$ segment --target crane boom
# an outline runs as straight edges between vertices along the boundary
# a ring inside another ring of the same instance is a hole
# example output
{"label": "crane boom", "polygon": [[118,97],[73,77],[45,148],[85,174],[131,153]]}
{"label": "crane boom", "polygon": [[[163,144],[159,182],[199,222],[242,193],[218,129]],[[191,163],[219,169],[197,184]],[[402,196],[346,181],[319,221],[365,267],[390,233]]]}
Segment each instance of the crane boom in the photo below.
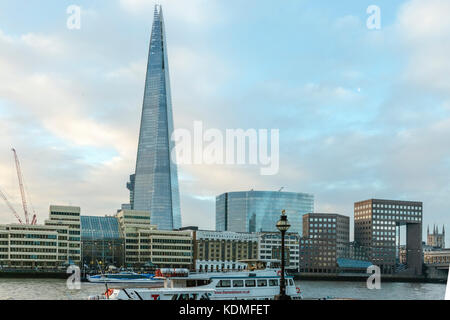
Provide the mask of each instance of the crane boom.
{"label": "crane boom", "polygon": [[22,204],[24,212],[26,223],[27,224],[29,224],[28,210],[26,201],[24,188],[23,183],[23,179],[21,171],[20,164],[16,151],[13,147],[12,150],[14,154],[15,162],[19,184],[22,201]]}
{"label": "crane boom", "polygon": [[23,225],[22,219],[21,221],[20,217],[9,201],[4,193],[0,190],[0,197],[3,198],[3,199],[7,205],[13,213],[21,225],[22,223]]}

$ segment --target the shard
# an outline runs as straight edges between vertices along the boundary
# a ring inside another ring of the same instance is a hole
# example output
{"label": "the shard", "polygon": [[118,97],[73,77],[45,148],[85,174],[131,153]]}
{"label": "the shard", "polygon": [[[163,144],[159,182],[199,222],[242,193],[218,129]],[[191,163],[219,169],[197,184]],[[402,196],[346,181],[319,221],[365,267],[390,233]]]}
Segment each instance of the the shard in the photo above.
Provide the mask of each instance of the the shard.
{"label": "the shard", "polygon": [[130,176],[130,182],[126,185],[130,192],[130,206],[132,210],[151,211],[151,223],[163,230],[169,230],[181,228],[181,219],[177,167],[171,158],[171,150],[175,147],[171,137],[173,130],[173,120],[166,39],[162,8],[158,4],[155,10],[150,42],[143,103],[136,166],[135,173]]}

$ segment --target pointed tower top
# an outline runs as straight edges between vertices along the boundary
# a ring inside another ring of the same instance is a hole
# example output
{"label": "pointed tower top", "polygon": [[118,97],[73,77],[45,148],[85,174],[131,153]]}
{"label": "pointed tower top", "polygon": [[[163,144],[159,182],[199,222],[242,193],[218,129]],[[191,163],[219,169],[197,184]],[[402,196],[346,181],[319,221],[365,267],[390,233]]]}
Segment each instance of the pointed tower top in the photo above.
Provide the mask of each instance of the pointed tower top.
{"label": "pointed tower top", "polygon": [[442,232],[445,236],[445,225],[443,225]]}
{"label": "pointed tower top", "polygon": [[429,224],[427,227],[427,235],[429,235],[429,229],[430,231],[429,226]]}

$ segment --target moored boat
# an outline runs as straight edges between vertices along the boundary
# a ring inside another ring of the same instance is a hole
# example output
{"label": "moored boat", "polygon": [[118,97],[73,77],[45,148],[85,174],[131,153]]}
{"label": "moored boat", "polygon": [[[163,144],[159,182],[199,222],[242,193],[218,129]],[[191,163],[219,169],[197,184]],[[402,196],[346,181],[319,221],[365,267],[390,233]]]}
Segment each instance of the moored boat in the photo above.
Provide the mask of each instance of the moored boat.
{"label": "moored boat", "polygon": [[[279,288],[281,277],[281,270],[271,269],[261,268],[261,262],[258,263],[259,268],[255,268],[255,265],[248,267],[246,271],[232,272],[192,273],[185,275],[176,274],[176,276],[162,272],[159,278],[164,280],[164,288],[110,288],[104,294],[88,297],[92,300],[108,299],[113,300],[272,300],[279,292]],[[286,289],[286,294],[293,299],[302,299],[302,295],[300,289],[295,286],[293,277],[285,275]]]}

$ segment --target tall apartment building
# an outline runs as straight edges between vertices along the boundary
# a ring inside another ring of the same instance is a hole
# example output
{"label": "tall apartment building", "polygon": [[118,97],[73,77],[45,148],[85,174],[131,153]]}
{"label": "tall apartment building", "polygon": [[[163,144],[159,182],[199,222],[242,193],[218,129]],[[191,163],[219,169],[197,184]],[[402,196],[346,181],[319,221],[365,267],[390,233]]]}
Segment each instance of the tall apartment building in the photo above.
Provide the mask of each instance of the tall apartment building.
{"label": "tall apartment building", "polygon": [[122,210],[117,213],[116,218],[118,219],[120,228],[124,238],[125,248],[125,265],[129,267],[138,267],[148,265],[154,265],[158,267],[185,268],[191,268],[193,263],[192,253],[193,249],[193,243],[191,231],[180,231],[158,230],[156,226],[150,224],[150,213],[146,211],[126,210]]}
{"label": "tall apartment building", "polygon": [[81,258],[81,235],[80,228],[81,224],[80,219],[80,207],[54,205],[50,205],[49,214],[49,219],[45,220],[45,225],[55,227],[67,227],[65,228],[57,228],[58,234],[58,241],[61,242],[61,247],[65,247],[58,250],[59,259],[65,259],[70,263],[80,264]]}
{"label": "tall apartment building", "polygon": [[399,266],[400,260],[400,243],[396,243],[400,238],[400,230],[398,227],[406,225],[406,254],[407,272],[417,275],[422,274],[422,224],[423,206],[422,202],[372,199],[354,203],[355,226],[354,231],[354,240],[360,245],[368,249],[369,258],[372,263],[380,267],[383,273],[393,273],[404,269],[403,266]]}
{"label": "tall apartment building", "polygon": [[[258,233],[258,259],[270,262],[272,266],[273,265],[279,265],[281,260],[281,236],[280,232],[273,232],[269,233]],[[289,232],[285,234],[285,263],[286,269],[297,272],[299,268],[299,253],[300,237],[298,233],[293,233]]]}
{"label": "tall apartment building", "polygon": [[245,264],[239,262],[240,260],[257,259],[258,255],[258,235],[253,233],[224,232],[210,231],[199,231],[193,230],[194,244],[194,268],[198,271],[208,271],[231,270],[241,269],[245,267]]}
{"label": "tall apartment building", "polygon": [[348,249],[349,241],[349,236],[350,218],[339,214],[317,213],[312,213],[303,215],[303,236],[300,242],[300,272],[336,273],[338,269],[337,259],[345,254]]}

